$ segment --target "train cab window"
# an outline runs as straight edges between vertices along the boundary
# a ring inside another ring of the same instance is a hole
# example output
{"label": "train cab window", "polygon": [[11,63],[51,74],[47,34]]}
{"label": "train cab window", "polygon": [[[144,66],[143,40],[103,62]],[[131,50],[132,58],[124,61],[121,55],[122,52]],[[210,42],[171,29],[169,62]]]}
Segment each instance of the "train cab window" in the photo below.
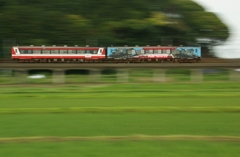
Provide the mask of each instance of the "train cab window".
{"label": "train cab window", "polygon": [[42,52],[42,54],[50,54],[50,50],[43,49]]}
{"label": "train cab window", "polygon": [[33,50],[33,54],[41,54],[41,50]]}

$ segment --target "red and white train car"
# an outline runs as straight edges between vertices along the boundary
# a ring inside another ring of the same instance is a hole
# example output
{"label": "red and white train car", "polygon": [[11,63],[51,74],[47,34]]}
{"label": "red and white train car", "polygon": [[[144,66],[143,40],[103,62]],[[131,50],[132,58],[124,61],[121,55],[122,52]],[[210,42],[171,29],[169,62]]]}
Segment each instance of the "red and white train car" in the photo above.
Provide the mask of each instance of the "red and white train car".
{"label": "red and white train car", "polygon": [[16,46],[12,47],[12,59],[15,60],[25,62],[32,62],[30,61],[37,62],[47,62],[62,61],[60,62],[69,61],[84,61],[89,60],[93,61],[95,60],[104,59],[106,54],[106,48],[102,47],[82,47],[74,46],[76,47],[60,46]]}

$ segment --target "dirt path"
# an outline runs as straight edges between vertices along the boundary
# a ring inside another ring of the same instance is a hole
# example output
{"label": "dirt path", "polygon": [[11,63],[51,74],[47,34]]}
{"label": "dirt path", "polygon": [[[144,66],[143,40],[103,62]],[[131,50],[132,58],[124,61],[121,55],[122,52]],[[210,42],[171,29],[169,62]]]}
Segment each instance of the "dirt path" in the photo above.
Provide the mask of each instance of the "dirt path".
{"label": "dirt path", "polygon": [[42,142],[61,142],[82,141],[203,141],[224,142],[240,142],[240,137],[238,136],[205,136],[185,135],[179,135],[159,136],[138,135],[135,135],[131,136],[101,136],[83,137],[79,136],[75,137],[63,137],[49,136],[29,137],[25,137],[5,138],[0,138],[0,143],[17,143]]}

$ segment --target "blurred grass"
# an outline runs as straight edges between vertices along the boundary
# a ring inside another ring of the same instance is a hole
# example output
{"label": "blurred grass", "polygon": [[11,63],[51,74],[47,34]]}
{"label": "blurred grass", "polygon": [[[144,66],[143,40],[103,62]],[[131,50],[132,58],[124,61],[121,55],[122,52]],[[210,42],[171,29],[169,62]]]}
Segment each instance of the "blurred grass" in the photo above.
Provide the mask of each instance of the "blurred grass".
{"label": "blurred grass", "polygon": [[52,142],[30,143],[17,143],[1,144],[0,156],[15,157],[15,156],[22,157],[43,157],[41,156],[50,157],[64,157],[69,156],[73,157],[86,156],[91,156],[108,157],[112,156],[117,157],[160,157],[158,156],[171,157],[181,156],[188,157],[211,157],[215,156],[222,157],[238,157],[240,152],[239,144],[230,142],[209,142],[177,141],[173,142],[169,141],[122,141],[118,142],[110,141],[85,141],[83,142]]}
{"label": "blurred grass", "polygon": [[204,75],[203,80],[204,81],[214,81],[212,82],[219,81],[228,81],[229,79],[229,71],[225,69],[210,69],[206,70],[203,70]]}
{"label": "blurred grass", "polygon": [[27,108],[19,110],[19,113],[24,112],[32,112],[36,113],[36,108],[48,108],[39,112],[64,112],[64,108],[68,112],[117,112],[123,112],[127,111],[138,112],[175,112],[177,111],[182,112],[190,111],[195,112],[200,111],[219,112],[239,112],[240,90],[240,85],[235,83],[226,82],[227,83],[210,83],[192,84],[194,83],[179,84],[175,83],[171,84],[97,84],[71,85],[49,86],[8,86],[8,88],[2,88],[0,92],[0,108],[6,108],[5,110],[1,110],[0,113],[6,113],[17,112],[18,109],[23,108]]}
{"label": "blurred grass", "polygon": [[166,76],[168,79],[168,81],[175,81],[179,82],[178,81],[182,82],[191,81],[191,71],[188,69],[168,69],[166,72]]}
{"label": "blurred grass", "polygon": [[15,96],[16,97],[33,97],[52,98],[56,97],[57,98],[61,96],[63,98],[92,98],[90,97],[99,98],[115,98],[119,97],[121,98],[125,97],[130,98],[139,98],[137,97],[152,98],[161,96],[164,97],[189,97],[194,96],[213,97],[215,96],[238,97],[240,93],[240,84],[231,82],[227,82],[221,83],[218,82],[214,83],[184,83],[154,84],[150,83],[130,84],[79,84],[54,86],[33,86],[27,85],[13,86],[9,86],[6,88],[2,88],[0,92],[0,98]]}
{"label": "blurred grass", "polygon": [[[83,71],[79,70],[79,73],[75,72],[76,74],[66,72],[65,79],[66,83],[104,83],[117,83],[121,82],[138,83],[152,83],[158,79],[163,79],[163,78],[155,78],[155,75],[163,75],[165,83],[166,82],[184,82],[182,83],[190,82],[192,77],[191,70],[187,69],[167,69],[158,71],[153,69],[134,69],[126,71],[120,72],[113,69],[105,69],[101,71],[95,71],[94,75],[87,71]],[[51,72],[46,73],[45,71],[39,71],[39,74],[44,74],[47,78],[37,79],[31,79],[27,78],[28,74],[23,74],[20,76],[14,76],[14,72],[8,71],[0,71],[0,84],[23,84],[21,83],[28,84],[51,84],[53,79]],[[203,76],[202,81],[206,82],[225,81],[231,81],[229,75],[230,71],[225,69],[203,69],[198,72]],[[127,78],[118,77],[123,74]],[[239,77],[238,73],[235,77]]]}
{"label": "blurred grass", "polygon": [[84,107],[78,108],[74,107],[64,108],[17,108],[3,108],[0,110],[0,114],[10,114],[31,113],[135,113],[165,113],[182,112],[186,112],[184,113],[191,112],[200,112],[204,113],[211,112],[216,112],[220,113],[227,112],[234,112],[232,113],[240,112],[240,107],[235,107],[231,106],[225,107],[191,107],[181,106],[175,107],[177,106],[168,107],[160,106],[158,107]]}
{"label": "blurred grass", "polygon": [[[0,141],[1,145],[0,156],[43,156],[72,156],[110,156],[180,156],[238,156],[240,152],[238,141],[202,141],[197,139],[191,141],[183,140],[155,141],[154,139],[144,140],[135,140],[127,139],[123,141],[119,140],[104,140],[62,141],[40,141],[34,140],[30,143],[16,140],[10,138],[59,137],[100,137],[109,137],[113,136],[126,137],[169,136],[175,135],[178,136],[208,136],[213,139],[217,136],[240,137],[240,103],[240,84],[228,81],[222,82],[216,82],[188,83],[152,83],[132,83],[122,84],[97,83],[63,84],[59,85],[33,84],[0,85]],[[6,138],[10,142],[3,142]]]}
{"label": "blurred grass", "polygon": [[192,112],[184,113],[173,113],[95,113],[73,114],[60,113],[58,114],[0,114],[0,122],[1,126],[0,133],[0,137],[27,137],[50,136],[58,136],[62,137],[67,136],[119,136],[144,135],[150,135],[154,136],[163,135],[188,135],[211,136],[240,136],[240,113],[196,113]]}

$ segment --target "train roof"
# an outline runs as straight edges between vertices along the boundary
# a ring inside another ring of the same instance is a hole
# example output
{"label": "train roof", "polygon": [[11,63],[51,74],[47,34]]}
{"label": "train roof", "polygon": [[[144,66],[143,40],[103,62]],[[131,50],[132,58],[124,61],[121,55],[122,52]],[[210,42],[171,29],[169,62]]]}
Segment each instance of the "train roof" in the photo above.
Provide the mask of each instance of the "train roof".
{"label": "train roof", "polygon": [[12,47],[25,48],[138,48],[136,47],[143,48],[181,48],[179,47],[187,48],[191,48],[189,47],[194,48],[194,47],[196,48],[201,46],[181,46],[183,45],[177,46],[160,46],[162,45],[152,46],[148,45],[144,46],[137,46],[139,45],[131,46],[106,46],[108,47],[100,46],[77,46],[79,45],[71,46],[66,46],[68,45],[61,46],[51,45],[53,46],[48,46],[44,45],[40,46],[28,45],[30,46],[14,46]]}
{"label": "train roof", "polygon": [[82,46],[58,46],[52,45],[54,46],[47,46],[44,45],[40,46],[14,46],[12,47],[25,48],[105,48],[103,47],[96,47],[84,46],[86,47]]}

